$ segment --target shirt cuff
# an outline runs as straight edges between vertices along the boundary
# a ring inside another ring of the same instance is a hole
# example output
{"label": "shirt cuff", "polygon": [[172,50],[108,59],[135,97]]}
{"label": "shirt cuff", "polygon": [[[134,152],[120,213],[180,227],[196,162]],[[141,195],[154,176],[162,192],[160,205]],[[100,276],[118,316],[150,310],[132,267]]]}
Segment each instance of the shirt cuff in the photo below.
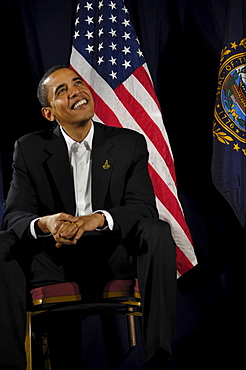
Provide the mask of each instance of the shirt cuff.
{"label": "shirt cuff", "polygon": [[114,222],[112,217],[110,213],[104,210],[98,210],[92,213],[99,213],[99,212],[104,214],[105,217],[108,225],[106,227],[99,229],[95,229],[98,230],[105,230],[110,229],[108,230],[112,231],[114,226]]}
{"label": "shirt cuff", "polygon": [[30,231],[32,236],[36,239],[42,237],[47,237],[51,235],[51,233],[49,233],[42,235],[37,235],[35,229],[35,222],[40,219],[40,218],[41,217],[37,218],[31,221],[30,226]]}

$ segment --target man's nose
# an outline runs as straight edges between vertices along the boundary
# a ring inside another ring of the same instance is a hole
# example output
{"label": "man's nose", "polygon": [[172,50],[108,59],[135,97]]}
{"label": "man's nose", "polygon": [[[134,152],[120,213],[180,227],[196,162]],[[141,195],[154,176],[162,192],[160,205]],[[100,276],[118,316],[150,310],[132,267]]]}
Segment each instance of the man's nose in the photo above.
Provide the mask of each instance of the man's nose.
{"label": "man's nose", "polygon": [[80,92],[80,90],[76,88],[75,90],[75,88],[73,89],[69,92],[69,97],[68,95],[69,99],[75,98],[74,97],[78,96],[78,95]]}

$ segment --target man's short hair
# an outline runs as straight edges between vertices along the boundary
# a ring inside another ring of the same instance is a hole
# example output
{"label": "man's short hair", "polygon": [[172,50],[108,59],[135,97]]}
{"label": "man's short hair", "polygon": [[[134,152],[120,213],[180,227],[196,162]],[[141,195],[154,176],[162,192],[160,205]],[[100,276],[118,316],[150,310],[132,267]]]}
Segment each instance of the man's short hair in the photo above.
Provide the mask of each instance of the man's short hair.
{"label": "man's short hair", "polygon": [[50,107],[50,103],[48,99],[48,90],[44,82],[52,73],[58,70],[65,68],[69,68],[69,66],[65,65],[56,65],[47,70],[47,71],[42,78],[39,83],[37,90],[37,96],[39,101],[43,108],[44,107]]}

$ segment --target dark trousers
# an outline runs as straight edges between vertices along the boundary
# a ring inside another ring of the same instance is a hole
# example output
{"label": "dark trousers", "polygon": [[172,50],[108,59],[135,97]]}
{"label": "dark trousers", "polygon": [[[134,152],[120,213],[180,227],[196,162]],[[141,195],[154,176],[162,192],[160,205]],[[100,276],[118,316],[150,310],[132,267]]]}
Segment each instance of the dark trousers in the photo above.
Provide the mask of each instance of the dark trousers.
{"label": "dark trousers", "polygon": [[14,233],[10,231],[1,231],[0,234],[0,369],[12,369],[21,370],[26,368],[25,345],[24,347],[26,324],[26,279],[20,264],[16,259],[19,252],[19,248],[20,246]]}
{"label": "dark trousers", "polygon": [[[162,348],[170,355],[173,328],[175,300],[176,292],[176,265],[175,260],[176,250],[174,242],[171,236],[169,225],[163,221],[151,219],[143,219],[136,227],[129,238],[122,243],[111,233],[105,232],[98,232],[86,233],[76,246],[65,246],[56,250],[52,239],[46,240],[42,239],[38,246],[32,247],[32,256],[26,277],[28,281],[28,289],[42,285],[70,281],[79,281],[85,279],[105,278],[110,279],[119,278],[123,279],[137,277],[139,281],[143,312],[143,334],[147,360],[153,356],[158,348]],[[11,364],[14,344],[19,360],[17,369],[26,368],[19,365],[24,361],[25,307],[26,295],[24,274],[16,261],[10,258],[9,262],[14,264],[14,271],[11,275],[6,267],[4,271],[5,276],[1,283],[0,290],[5,282],[9,281],[9,289],[4,289],[5,295],[2,299],[6,302],[1,320],[6,316],[8,327],[4,326],[2,336],[9,335],[9,344],[1,354],[5,362]],[[15,281],[21,284],[19,291],[15,285]],[[0,241],[5,238],[2,234]],[[4,363],[0,358],[0,364]]]}

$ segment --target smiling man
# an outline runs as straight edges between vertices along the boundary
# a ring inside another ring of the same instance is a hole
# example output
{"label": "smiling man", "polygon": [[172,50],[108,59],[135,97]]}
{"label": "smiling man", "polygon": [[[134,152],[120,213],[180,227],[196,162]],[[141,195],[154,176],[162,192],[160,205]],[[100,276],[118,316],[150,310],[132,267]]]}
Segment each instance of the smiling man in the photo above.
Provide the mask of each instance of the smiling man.
{"label": "smiling man", "polygon": [[[40,101],[43,106],[42,113],[46,119],[57,122],[60,126],[69,149],[69,143],[71,139],[76,142],[81,143],[89,133],[95,131],[91,121],[94,114],[94,103],[92,95],[89,89],[78,75],[72,69],[55,67],[45,74],[39,85],[38,92],[38,96]],[[103,226],[106,220],[104,219],[105,213],[95,213],[88,216],[75,219],[69,215],[61,214],[45,217],[38,220],[37,225],[42,232],[52,232],[56,241],[56,246],[61,246],[64,241],[67,244],[74,244],[82,235],[84,231],[91,231]],[[81,182],[88,181],[90,176],[86,179],[82,177]],[[87,186],[87,193],[91,189]],[[75,194],[77,199],[80,194]],[[74,173],[76,169],[76,165],[74,165]],[[76,189],[76,179],[75,181],[75,191]]]}
{"label": "smiling man", "polygon": [[[54,67],[45,74],[38,87],[38,97],[42,106],[42,113],[46,119],[57,122],[55,128],[26,135],[18,140],[15,145],[12,183],[5,204],[5,213],[3,217],[3,226],[5,230],[13,230],[20,240],[24,255],[26,245],[30,246],[27,261],[31,261],[26,272],[30,287],[87,279],[124,279],[137,277],[139,281],[143,310],[143,333],[148,369],[167,369],[167,360],[170,354],[174,315],[176,276],[175,247],[168,224],[158,219],[152,184],[148,172],[148,152],[144,137],[138,133],[131,130],[106,126],[93,121],[94,105],[92,94],[79,75],[65,66]],[[16,333],[18,331],[18,347],[24,359],[24,337],[23,322],[25,318],[25,293],[10,310],[23,310],[22,322],[8,329],[8,337],[13,335],[13,343],[17,346]],[[19,362],[18,369],[22,369]]]}

